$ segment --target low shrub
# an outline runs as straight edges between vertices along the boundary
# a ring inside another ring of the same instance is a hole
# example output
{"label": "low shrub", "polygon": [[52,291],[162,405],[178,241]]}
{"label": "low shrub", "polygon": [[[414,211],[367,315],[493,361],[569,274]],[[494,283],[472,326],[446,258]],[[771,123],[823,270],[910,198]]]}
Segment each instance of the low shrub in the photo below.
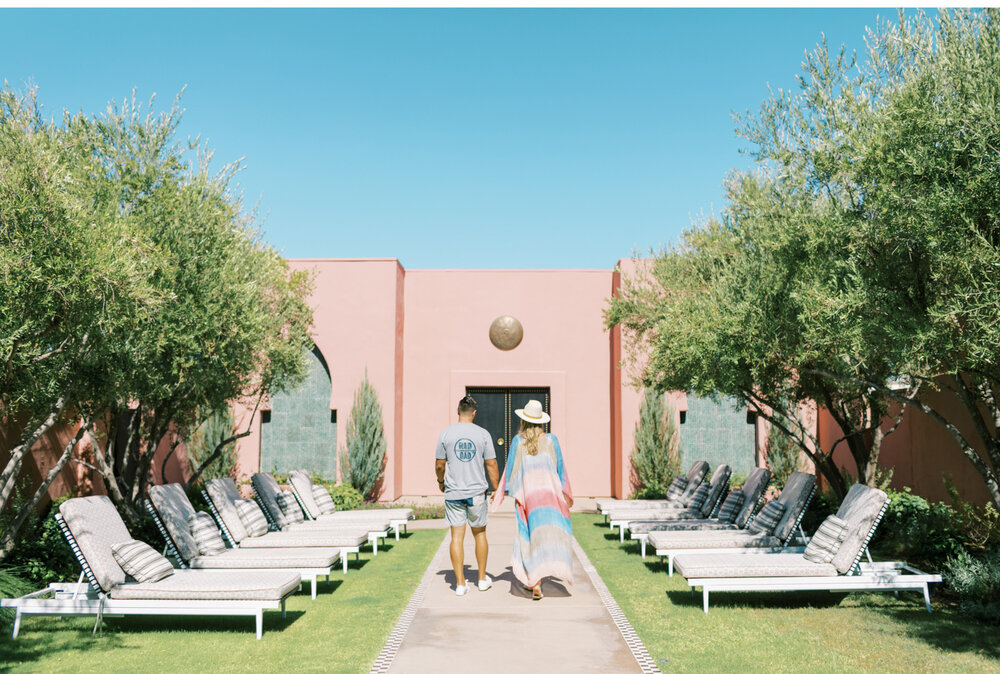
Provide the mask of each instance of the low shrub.
{"label": "low shrub", "polygon": [[64,496],[52,502],[48,508],[41,512],[36,511],[31,513],[25,523],[18,541],[6,562],[9,567],[17,570],[17,574],[27,582],[37,588],[43,587],[52,582],[74,581],[79,574],[80,568],[54,517],[60,505],[71,496]]}
{"label": "low shrub", "polygon": [[1000,547],[973,554],[964,549],[944,563],[943,577],[948,587],[959,598],[961,611],[975,619],[1000,625]]}
{"label": "low shrub", "polygon": [[915,495],[907,486],[902,491],[888,490],[890,501],[887,511],[873,541],[873,546],[886,556],[903,559],[912,563],[928,563],[933,566],[940,566],[947,558],[955,556],[964,549],[968,537],[956,525],[953,508],[944,503],[932,503],[922,497]]}
{"label": "low shrub", "polygon": [[666,499],[667,489],[663,488],[660,486],[650,486],[648,487],[644,487],[634,492],[632,496],[633,499],[647,500],[656,499]]}
{"label": "low shrub", "polygon": [[[20,597],[38,588],[34,587],[31,583],[18,575],[15,569],[7,568],[0,568],[0,598],[7,598]],[[0,609],[0,630],[5,631],[12,626],[15,614],[14,609],[6,609]]]}
{"label": "low shrub", "polygon": [[323,485],[330,493],[333,500],[338,510],[345,510],[358,509],[363,507],[365,503],[363,498],[360,492],[352,486],[348,484],[335,484],[329,483]]}

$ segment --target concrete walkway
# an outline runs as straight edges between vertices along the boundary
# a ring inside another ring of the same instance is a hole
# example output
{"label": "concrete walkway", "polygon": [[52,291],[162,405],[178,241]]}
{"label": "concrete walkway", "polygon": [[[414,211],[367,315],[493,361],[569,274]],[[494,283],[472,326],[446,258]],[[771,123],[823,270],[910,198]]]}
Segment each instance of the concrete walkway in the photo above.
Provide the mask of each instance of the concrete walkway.
{"label": "concrete walkway", "polygon": [[511,507],[491,515],[487,531],[490,543],[487,573],[494,578],[494,588],[482,593],[475,587],[476,573],[473,538],[467,529],[465,541],[465,574],[470,590],[461,598],[454,594],[455,579],[449,556],[450,533],[446,535],[405,612],[372,671],[411,674],[453,672],[501,673],[546,671],[555,672],[659,672],[577,544],[572,587],[554,579],[542,583],[545,598],[534,602],[512,574],[510,560],[516,522]]}

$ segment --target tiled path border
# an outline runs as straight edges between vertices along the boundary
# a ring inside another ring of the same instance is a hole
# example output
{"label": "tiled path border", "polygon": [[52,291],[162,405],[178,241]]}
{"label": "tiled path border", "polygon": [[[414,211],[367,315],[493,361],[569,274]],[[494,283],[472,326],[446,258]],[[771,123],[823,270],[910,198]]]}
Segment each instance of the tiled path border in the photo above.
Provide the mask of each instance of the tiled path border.
{"label": "tiled path border", "polygon": [[[584,570],[593,584],[605,607],[639,665],[643,674],[661,674],[661,671],[653,661],[647,650],[578,542],[573,538],[574,551]],[[407,631],[424,599],[427,588],[447,554],[449,547],[449,540],[446,535],[438,550],[428,566],[421,580],[397,623],[390,634],[384,647],[370,670],[371,674],[384,674],[388,671],[398,651]]]}
{"label": "tiled path border", "polygon": [[446,534],[439,548],[426,570],[411,598],[388,638],[381,652],[370,670],[371,674],[383,674],[388,671],[400,647],[408,629],[424,599],[427,588],[434,577],[444,557],[448,555],[449,545],[449,538]]}
{"label": "tiled path border", "polygon": [[594,567],[576,539],[574,537],[573,542],[575,554],[582,564],[584,569],[597,591],[605,607],[639,665],[643,674],[661,674],[661,670],[653,661],[646,648]]}

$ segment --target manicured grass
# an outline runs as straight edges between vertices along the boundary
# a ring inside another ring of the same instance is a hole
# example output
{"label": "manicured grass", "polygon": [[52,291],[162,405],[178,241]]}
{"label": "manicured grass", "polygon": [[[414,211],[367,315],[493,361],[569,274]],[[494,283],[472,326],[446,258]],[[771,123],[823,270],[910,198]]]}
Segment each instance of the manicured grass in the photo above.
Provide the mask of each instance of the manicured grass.
{"label": "manicured grass", "polygon": [[996,626],[982,625],[957,614],[952,608],[933,601],[934,614],[925,613],[920,592],[902,592],[897,600],[891,593],[786,592],[780,593],[720,593],[712,595],[709,615],[702,613],[700,592],[694,596],[682,576],[667,577],[666,565],[649,556],[644,563],[634,541],[619,545],[617,531],[613,534],[600,515],[573,514],[574,534],[651,654],[663,671],[1000,671],[1000,631]]}
{"label": "manicured grass", "polygon": [[60,619],[47,617],[25,617],[19,639],[11,640],[9,631],[0,636],[0,670],[60,672],[299,671],[368,672],[446,533],[442,530],[413,530],[398,543],[389,540],[376,556],[363,552],[359,563],[352,561],[348,575],[335,571],[329,585],[320,583],[317,600],[311,602],[307,587],[287,600],[287,616],[283,621],[279,611],[265,612],[263,640],[254,638],[253,617],[135,617],[106,619],[103,637],[92,638],[93,618]]}

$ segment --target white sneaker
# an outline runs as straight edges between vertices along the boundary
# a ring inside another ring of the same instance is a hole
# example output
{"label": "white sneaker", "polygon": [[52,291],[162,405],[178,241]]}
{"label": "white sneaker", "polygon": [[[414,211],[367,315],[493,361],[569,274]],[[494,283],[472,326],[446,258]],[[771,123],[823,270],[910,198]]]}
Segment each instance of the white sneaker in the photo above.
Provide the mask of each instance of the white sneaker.
{"label": "white sneaker", "polygon": [[465,584],[461,585],[457,585],[455,590],[456,596],[464,596],[468,591],[468,586]]}
{"label": "white sneaker", "polygon": [[482,580],[478,581],[478,587],[479,591],[486,591],[490,589],[493,585],[492,578],[488,575]]}

